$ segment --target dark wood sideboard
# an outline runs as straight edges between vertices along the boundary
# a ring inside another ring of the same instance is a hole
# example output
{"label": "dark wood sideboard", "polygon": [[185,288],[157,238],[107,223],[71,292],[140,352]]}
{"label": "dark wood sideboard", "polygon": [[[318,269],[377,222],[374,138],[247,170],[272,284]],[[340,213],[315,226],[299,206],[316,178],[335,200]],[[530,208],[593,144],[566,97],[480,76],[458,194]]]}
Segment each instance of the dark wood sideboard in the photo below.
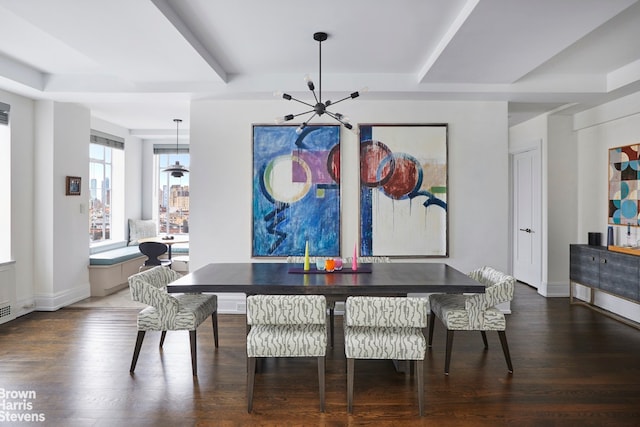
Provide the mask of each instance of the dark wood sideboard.
{"label": "dark wood sideboard", "polygon": [[[599,291],[619,297],[640,304],[640,256],[633,255],[610,251],[605,247],[580,244],[571,244],[570,249],[570,304],[583,304],[595,310],[635,327],[640,327],[638,323],[632,321],[605,310],[601,309],[594,304],[595,291]],[[574,299],[574,284],[579,284],[591,289],[589,301]]]}

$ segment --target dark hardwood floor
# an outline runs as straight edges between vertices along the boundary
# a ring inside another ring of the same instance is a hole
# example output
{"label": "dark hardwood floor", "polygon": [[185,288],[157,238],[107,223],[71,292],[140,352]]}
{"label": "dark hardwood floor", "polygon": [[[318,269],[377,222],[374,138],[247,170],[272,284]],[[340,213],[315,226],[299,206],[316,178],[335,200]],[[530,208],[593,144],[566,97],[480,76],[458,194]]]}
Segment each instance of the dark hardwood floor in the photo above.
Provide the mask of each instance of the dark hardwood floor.
{"label": "dark hardwood floor", "polygon": [[[147,333],[135,375],[128,372],[136,334],[136,310],[67,308],[54,312],[35,312],[0,326],[0,425],[88,426],[124,426],[365,425],[492,426],[503,425],[538,426],[640,426],[640,331],[580,306],[570,306],[566,298],[544,299],[531,288],[519,283],[506,325],[515,374],[509,376],[497,335],[488,333],[489,351],[484,351],[479,333],[456,333],[449,377],[443,374],[445,337],[442,324],[436,324],[433,349],[428,350],[425,362],[425,418],[419,418],[413,376],[397,373],[389,361],[355,361],[354,414],[346,413],[346,368],[341,329],[341,317],[336,317],[336,348],[328,350],[326,368],[326,413],[319,413],[317,389],[317,367],[315,359],[288,359],[268,360],[256,380],[253,414],[246,413],[245,317],[238,315],[220,315],[220,347],[214,351],[210,319],[198,330],[198,379],[191,376],[188,333],[168,332],[163,351],[158,351],[159,333]],[[43,415],[44,422],[7,422],[8,416]],[[27,397],[17,397],[17,392],[27,393]]]}

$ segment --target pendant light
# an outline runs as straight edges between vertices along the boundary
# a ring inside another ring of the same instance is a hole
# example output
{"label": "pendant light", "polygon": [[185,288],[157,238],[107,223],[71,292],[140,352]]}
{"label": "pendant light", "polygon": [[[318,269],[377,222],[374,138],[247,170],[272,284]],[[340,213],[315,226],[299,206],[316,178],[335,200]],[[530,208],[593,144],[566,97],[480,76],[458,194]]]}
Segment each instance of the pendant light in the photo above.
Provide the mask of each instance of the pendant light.
{"label": "pendant light", "polygon": [[[323,32],[315,32],[312,38],[317,41],[319,46],[319,90],[317,96],[315,90],[315,85],[309,76],[304,77],[308,88],[311,91],[315,100],[315,105],[295,98],[289,94],[285,93],[276,92],[275,96],[280,96],[286,100],[292,100],[310,107],[312,109],[296,114],[290,114],[276,119],[276,123],[279,124],[291,120],[300,115],[311,114],[311,116],[306,120],[296,129],[296,133],[300,134],[307,125],[314,117],[326,114],[336,120],[349,129],[353,127],[345,116],[336,112],[335,113],[328,110],[329,107],[348,99],[353,99],[360,96],[360,92],[356,91],[343,98],[333,102],[329,100],[323,102],[322,97],[322,49],[321,45],[328,37],[327,33]],[[360,91],[365,92],[366,88]]]}
{"label": "pendant light", "polygon": [[[176,160],[175,164],[171,166],[164,169],[163,172],[171,173],[171,176],[178,178],[182,177],[184,174],[190,172],[187,168],[179,163],[179,160]],[[172,121],[176,122],[176,155],[180,154],[179,153],[178,142],[179,128],[179,124],[183,121],[180,119],[175,119]]]}

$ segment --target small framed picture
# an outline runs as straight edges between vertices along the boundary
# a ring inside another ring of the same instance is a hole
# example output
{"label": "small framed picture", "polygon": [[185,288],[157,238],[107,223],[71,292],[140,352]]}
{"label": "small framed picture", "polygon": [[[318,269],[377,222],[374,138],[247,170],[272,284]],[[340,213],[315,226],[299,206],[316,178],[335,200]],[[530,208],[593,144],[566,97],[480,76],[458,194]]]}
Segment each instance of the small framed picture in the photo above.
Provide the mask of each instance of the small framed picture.
{"label": "small framed picture", "polygon": [[66,179],[66,195],[80,195],[81,193],[81,177],[67,176]]}

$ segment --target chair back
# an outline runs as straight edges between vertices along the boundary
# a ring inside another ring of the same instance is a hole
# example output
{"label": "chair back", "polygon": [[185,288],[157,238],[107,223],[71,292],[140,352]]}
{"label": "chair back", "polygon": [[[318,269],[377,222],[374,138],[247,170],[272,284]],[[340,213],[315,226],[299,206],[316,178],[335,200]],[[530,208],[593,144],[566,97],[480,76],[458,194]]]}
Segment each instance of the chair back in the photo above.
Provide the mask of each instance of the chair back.
{"label": "chair back", "polygon": [[[481,329],[485,328],[486,317],[483,313],[494,308],[498,304],[512,300],[514,295],[516,279],[491,267],[485,266],[469,272],[468,276],[478,281],[486,286],[485,294],[476,294],[468,297],[465,301],[465,309],[468,313],[470,328],[477,329]],[[500,313],[500,320],[504,322],[504,315]],[[492,311],[498,312],[498,309]]]}
{"label": "chair back", "polygon": [[[371,263],[375,264],[376,263],[388,263],[390,262],[390,258],[386,256],[359,256],[361,257],[357,257],[357,262],[362,263],[367,263],[365,264]],[[346,257],[344,262],[351,263],[353,259],[353,257]]]}
{"label": "chair back", "polygon": [[[304,263],[305,261],[305,257],[303,256],[288,256],[287,259],[287,263]],[[315,263],[316,261],[316,257],[309,257],[310,264],[311,263]]]}
{"label": "chair back", "polygon": [[504,302],[511,301],[513,298],[516,280],[515,278],[491,267],[485,266],[467,273],[469,277],[485,285],[486,289],[484,294],[473,295],[480,297],[484,300],[483,308],[490,308]]}
{"label": "chair back", "polygon": [[428,314],[428,298],[400,297],[355,297],[348,297],[346,301],[345,316],[344,322],[346,327],[380,327],[385,328],[400,327],[423,328],[427,326]]}
{"label": "chair back", "polygon": [[132,298],[135,301],[143,303],[157,308],[166,307],[175,307],[176,311],[178,303],[176,298],[166,292],[166,285],[181,277],[180,274],[167,267],[158,266],[130,276],[128,280]]}
{"label": "chair back", "polygon": [[326,298],[322,295],[255,295],[247,297],[247,325],[287,325],[318,324],[322,325],[326,324]]}
{"label": "chair back", "polygon": [[144,242],[139,244],[139,248],[140,252],[147,256],[147,260],[144,263],[145,266],[155,266],[162,265],[162,263],[158,257],[164,254],[168,251],[167,245],[162,243],[156,242]]}

